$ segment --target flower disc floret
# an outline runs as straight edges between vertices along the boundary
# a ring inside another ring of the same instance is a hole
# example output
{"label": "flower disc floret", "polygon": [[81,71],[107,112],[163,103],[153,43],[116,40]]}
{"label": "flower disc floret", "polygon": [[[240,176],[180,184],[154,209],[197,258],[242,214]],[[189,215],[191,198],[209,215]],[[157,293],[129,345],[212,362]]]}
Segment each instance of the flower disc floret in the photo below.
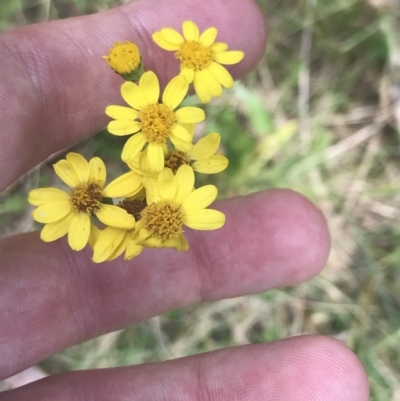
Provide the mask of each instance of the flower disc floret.
{"label": "flower disc floret", "polygon": [[211,98],[220,96],[222,93],[222,87],[229,88],[233,87],[233,79],[229,72],[220,64],[229,65],[236,64],[242,60],[244,56],[243,51],[228,51],[228,44],[221,42],[215,42],[219,30],[214,27],[210,27],[200,34],[198,26],[193,21],[185,21],[182,26],[183,36],[178,32],[171,28],[164,28],[152,35],[153,39],[157,45],[165,50],[175,52],[175,56],[180,62],[181,75],[185,76],[189,84],[193,82],[196,93],[203,104],[209,102]]}

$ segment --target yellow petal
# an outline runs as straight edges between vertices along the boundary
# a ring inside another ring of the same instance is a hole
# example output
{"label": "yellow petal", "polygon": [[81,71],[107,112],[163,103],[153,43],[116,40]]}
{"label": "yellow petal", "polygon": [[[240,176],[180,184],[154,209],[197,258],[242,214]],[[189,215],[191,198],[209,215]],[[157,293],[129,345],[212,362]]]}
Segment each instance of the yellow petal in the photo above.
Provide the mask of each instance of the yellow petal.
{"label": "yellow petal", "polygon": [[179,45],[170,43],[164,39],[163,34],[162,36],[161,32],[155,32],[152,36],[153,39],[156,44],[163,49],[169,51],[175,51],[179,49]]}
{"label": "yellow petal", "polygon": [[180,235],[165,241],[161,241],[159,238],[151,237],[143,241],[143,246],[150,248],[172,248],[179,251],[184,251],[188,250],[189,247],[187,242],[183,236],[184,235]]}
{"label": "yellow petal", "polygon": [[163,93],[162,102],[173,110],[182,102],[187,93],[189,88],[189,84],[186,80],[184,76],[178,75],[171,80],[166,87]]}
{"label": "yellow petal", "polygon": [[55,222],[60,220],[68,214],[71,210],[72,206],[70,200],[65,200],[59,201],[44,204],[39,206],[33,211],[32,216],[35,221],[46,224]]}
{"label": "yellow petal", "polygon": [[113,227],[127,229],[132,229],[135,224],[135,220],[133,216],[127,213],[127,211],[117,206],[113,205],[101,204],[100,208],[96,213],[97,218],[106,225]]}
{"label": "yellow petal", "polygon": [[75,172],[78,177],[79,181],[83,183],[88,181],[90,172],[89,167],[89,165],[86,159],[81,155],[77,153],[71,152],[66,155],[66,159],[71,169]]}
{"label": "yellow petal", "polygon": [[199,173],[206,174],[215,174],[221,172],[226,169],[229,163],[228,159],[222,155],[214,155],[209,158],[204,159],[196,161],[192,166],[193,170]]}
{"label": "yellow petal", "polygon": [[46,224],[43,228],[40,234],[40,238],[45,242],[51,242],[56,240],[64,236],[68,233],[72,218],[74,214],[70,212],[69,214],[57,222]]}
{"label": "yellow petal", "polygon": [[160,238],[151,237],[147,237],[149,238],[142,240],[143,239],[139,239],[143,242],[141,242],[142,246],[149,248],[162,248],[163,246],[163,244]]}
{"label": "yellow petal", "polygon": [[195,128],[196,124],[188,124],[180,122],[179,124],[188,131],[191,136],[192,140],[195,132]]}
{"label": "yellow petal", "polygon": [[227,65],[231,65],[236,64],[241,61],[244,57],[244,53],[241,51],[228,51],[224,52],[216,53],[214,59],[219,63]]}
{"label": "yellow petal", "polygon": [[[133,161],[128,163],[129,167],[140,175],[143,176],[148,176],[152,177],[153,176],[157,177],[159,171],[156,172],[151,170],[151,167],[149,163],[148,153],[149,147],[147,147],[144,151],[139,154]],[[166,154],[168,154],[168,149],[166,144],[159,144],[162,148],[164,156],[163,157],[163,167],[164,165],[164,159]]]}
{"label": "yellow petal", "polygon": [[208,68],[206,69],[201,70],[203,71],[199,71],[199,73],[202,77],[202,80],[204,84],[207,88],[209,94],[213,97],[218,97],[222,95],[222,87],[218,80],[215,78]]}
{"label": "yellow petal", "polygon": [[158,176],[157,184],[157,188],[159,195],[160,199],[173,200],[175,196],[177,189],[177,182],[176,178],[172,172],[170,168],[165,168]]}
{"label": "yellow petal", "polygon": [[163,38],[168,42],[173,44],[178,45],[182,44],[184,41],[184,39],[180,33],[175,30],[171,28],[162,28],[160,32]]}
{"label": "yellow petal", "polygon": [[131,170],[136,170],[140,171],[140,168],[139,161],[141,153],[140,153],[132,159],[127,163]]}
{"label": "yellow petal", "polygon": [[199,188],[192,192],[188,196],[183,202],[181,208],[185,212],[183,213],[188,213],[194,210],[204,209],[210,205],[216,198],[218,194],[217,188],[213,185],[206,185]]}
{"label": "yellow petal", "polygon": [[222,66],[217,63],[213,62],[209,67],[209,69],[212,74],[221,84],[223,86],[226,88],[230,88],[232,87],[234,82],[232,77],[225,67]]}
{"label": "yellow petal", "polygon": [[211,46],[214,42],[216,38],[218,31],[215,27],[211,27],[207,29],[201,34],[201,35],[199,39],[200,43],[204,45],[205,46]]}
{"label": "yellow petal", "polygon": [[132,82],[124,82],[121,87],[121,94],[125,102],[130,106],[137,110],[141,110],[148,105],[147,99],[144,94],[142,89],[136,84]]}
{"label": "yellow petal", "polygon": [[157,188],[157,179],[153,177],[147,177],[143,179],[143,183],[146,189],[146,201],[148,205],[158,202],[160,199]]}
{"label": "yellow petal", "polygon": [[119,257],[127,248],[129,241],[129,232],[124,238],[124,239],[116,249],[113,253],[107,260],[107,261],[111,261]]}
{"label": "yellow petal", "polygon": [[122,149],[121,159],[126,163],[135,158],[143,148],[144,144],[145,146],[146,140],[145,135],[141,132],[134,135],[130,138],[127,141],[124,146],[123,151]]}
{"label": "yellow petal", "polygon": [[[173,248],[177,250],[178,251],[186,251],[189,249],[189,245],[183,235],[179,235],[178,237],[174,238],[174,244]],[[167,241],[168,246],[169,245],[169,241]]]}
{"label": "yellow petal", "polygon": [[179,109],[175,112],[177,120],[179,123],[190,124],[197,123],[203,121],[205,118],[205,111],[197,107],[184,107]]}
{"label": "yellow petal", "polygon": [[180,205],[188,196],[192,192],[194,187],[195,177],[193,170],[190,166],[186,165],[182,165],[178,170],[175,176],[177,183],[177,189],[176,194],[174,200]]}
{"label": "yellow petal", "polygon": [[60,161],[54,164],[53,167],[56,173],[64,183],[71,187],[75,187],[75,186],[79,185],[80,182],[78,177],[74,170],[72,170],[69,164],[66,160],[60,160]]}
{"label": "yellow petal", "polygon": [[145,163],[149,171],[154,173],[158,173],[162,171],[164,167],[164,156],[163,145],[158,143],[149,143],[149,144],[146,150],[141,156],[147,158],[147,164]]}
{"label": "yellow petal", "polygon": [[152,233],[147,229],[145,228],[141,228],[138,233],[136,237],[136,243],[141,245],[141,244],[149,238],[150,238]]}
{"label": "yellow petal", "polygon": [[133,240],[129,240],[128,243],[125,254],[124,259],[125,260],[130,260],[139,255],[143,249],[143,246],[138,244]]}
{"label": "yellow petal", "polygon": [[120,176],[115,179],[103,189],[103,196],[111,198],[115,198],[119,197],[124,198],[128,197],[133,196],[139,192],[143,187],[142,180],[140,176],[136,173],[131,171]]}
{"label": "yellow petal", "polygon": [[222,42],[217,42],[212,45],[212,50],[216,53],[224,52],[228,50],[228,45],[226,43]]}
{"label": "yellow petal", "polygon": [[178,251],[187,251],[189,248],[188,242],[186,240],[183,235],[178,235],[178,236],[172,239],[168,240],[163,243],[163,247],[172,248]]}
{"label": "yellow petal", "polygon": [[94,181],[98,183],[102,189],[103,185],[104,186],[106,179],[106,167],[103,161],[98,157],[93,157],[89,162],[90,175],[89,176],[90,181]]}
{"label": "yellow petal", "polygon": [[114,253],[124,240],[127,234],[127,230],[111,227],[106,227],[100,234],[96,243],[94,247],[94,251],[92,259],[96,263],[100,263],[105,261],[112,257]]}
{"label": "yellow petal", "polygon": [[211,209],[201,209],[197,210],[191,211],[185,214],[185,225],[191,228],[199,230],[212,230],[217,229],[223,226],[225,222],[225,215],[219,211]]}
{"label": "yellow petal", "polygon": [[193,68],[183,67],[180,72],[180,75],[184,76],[188,83],[192,83],[194,78],[194,72]]}
{"label": "yellow petal", "polygon": [[[139,156],[138,163],[139,167],[138,167],[142,174],[146,176],[157,174],[150,171],[150,169],[148,157],[147,155],[148,151],[148,146],[146,149],[141,152],[138,156]],[[138,157],[135,157],[135,161],[137,158]]]}
{"label": "yellow petal", "polygon": [[187,152],[192,160],[199,160],[208,158],[216,153],[219,147],[221,138],[218,133],[210,133],[204,137],[199,140],[193,147],[190,152]]}
{"label": "yellow petal", "polygon": [[112,105],[107,107],[105,111],[106,115],[114,119],[121,120],[133,120],[137,119],[139,115],[138,111],[133,109],[133,108],[123,106],[113,105]]}
{"label": "yellow petal", "polygon": [[156,75],[153,71],[147,71],[141,77],[139,82],[139,86],[142,90],[147,100],[147,104],[154,104],[158,102],[160,94],[160,88],[158,79]]}
{"label": "yellow petal", "polygon": [[125,199],[128,200],[142,200],[144,201],[146,197],[146,190],[144,186],[145,185],[143,185],[142,189],[136,194],[133,196],[129,196]]}
{"label": "yellow petal", "polygon": [[108,131],[112,134],[118,136],[123,136],[133,134],[141,130],[141,123],[137,121],[125,120],[115,120],[110,122],[107,126]]}
{"label": "yellow petal", "polygon": [[97,226],[92,223],[91,227],[90,232],[89,240],[88,241],[91,248],[94,249],[94,247],[98,239],[101,232],[101,231]]}
{"label": "yellow petal", "polygon": [[192,138],[189,132],[179,124],[175,124],[171,131],[170,139],[171,141],[177,149],[182,151],[185,152],[189,152],[193,146],[191,140],[192,142]]}
{"label": "yellow petal", "polygon": [[28,197],[28,202],[35,206],[39,206],[47,203],[51,203],[59,201],[66,201],[70,199],[70,197],[68,193],[57,188],[53,188],[38,188],[30,191]]}
{"label": "yellow petal", "polygon": [[189,20],[184,22],[182,26],[183,30],[183,35],[187,42],[188,41],[198,41],[199,39],[199,29],[197,25],[193,22]]}
{"label": "yellow petal", "polygon": [[89,240],[91,225],[91,220],[89,215],[85,213],[75,213],[73,216],[68,233],[68,242],[72,250],[79,251],[83,249],[87,244]]}
{"label": "yellow petal", "polygon": [[211,96],[208,90],[208,89],[207,85],[203,82],[202,74],[201,76],[200,71],[196,71],[195,74],[194,80],[193,82],[195,91],[197,95],[202,103],[206,103],[210,102],[211,98]]}

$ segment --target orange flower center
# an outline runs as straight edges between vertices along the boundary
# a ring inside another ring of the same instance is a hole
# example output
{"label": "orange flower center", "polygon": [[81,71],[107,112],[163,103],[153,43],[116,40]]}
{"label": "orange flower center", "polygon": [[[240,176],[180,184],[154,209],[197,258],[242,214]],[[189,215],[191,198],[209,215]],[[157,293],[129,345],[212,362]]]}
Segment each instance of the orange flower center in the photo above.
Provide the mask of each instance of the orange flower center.
{"label": "orange flower center", "polygon": [[183,233],[182,225],[184,219],[179,207],[168,201],[161,201],[148,206],[141,212],[142,220],[144,224],[144,227],[151,231],[153,236],[160,238],[163,242],[178,235]]}
{"label": "orange flower center", "polygon": [[99,184],[95,182],[89,182],[80,184],[72,189],[70,193],[70,199],[72,207],[75,212],[83,212],[88,214],[92,214],[97,211],[100,206],[101,200],[103,196],[102,190]]}

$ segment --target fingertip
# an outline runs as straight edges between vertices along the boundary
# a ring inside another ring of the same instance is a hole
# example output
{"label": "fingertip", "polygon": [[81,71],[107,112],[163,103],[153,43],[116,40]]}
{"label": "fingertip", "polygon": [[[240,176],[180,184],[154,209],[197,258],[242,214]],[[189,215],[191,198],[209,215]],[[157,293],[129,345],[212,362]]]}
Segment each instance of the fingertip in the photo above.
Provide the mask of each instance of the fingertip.
{"label": "fingertip", "polygon": [[235,347],[169,361],[114,369],[100,369],[78,372],[71,372],[50,377],[4,394],[4,401],[33,401],[46,399],[57,400],[111,399],[128,399],[133,401],[147,399],[174,399],[207,400],[211,401],[237,399],[243,400],[338,401],[367,401],[369,397],[368,381],[364,369],[353,352],[340,342],[328,337],[318,336],[301,336],[270,343]]}
{"label": "fingertip", "polygon": [[232,236],[236,238],[238,220],[242,222],[242,231],[246,233],[240,241],[235,241],[243,244],[248,251],[244,254],[249,262],[249,269],[256,278],[261,290],[297,284],[309,280],[320,272],[324,267],[328,257],[330,248],[330,236],[326,220],[322,212],[311,202],[301,194],[287,189],[273,189],[228,201],[226,232],[230,231]]}
{"label": "fingertip", "polygon": [[[308,336],[301,336],[281,341],[280,343],[286,344],[290,344],[292,357],[291,365],[297,366],[296,372],[293,372],[294,377],[287,377],[285,380],[302,383],[307,383],[307,387],[304,390],[303,398],[299,397],[299,399],[310,399],[306,393],[310,388],[319,389],[318,399],[353,401],[365,401],[369,400],[369,387],[368,378],[364,368],[354,352],[343,343],[331,337],[314,335]],[[285,348],[286,353],[290,352],[289,348]]]}
{"label": "fingertip", "polygon": [[[266,215],[273,219],[268,223],[273,225],[271,240],[277,248],[282,250],[276,256],[281,260],[277,261],[283,269],[288,268],[289,270],[287,275],[282,274],[282,277],[290,277],[285,281],[284,285],[294,285],[309,280],[318,274],[324,267],[327,261],[330,250],[330,235],[326,219],[321,210],[304,196],[294,191],[286,189],[278,189],[270,192],[268,201],[276,208]],[[273,224],[275,220],[280,224]]]}

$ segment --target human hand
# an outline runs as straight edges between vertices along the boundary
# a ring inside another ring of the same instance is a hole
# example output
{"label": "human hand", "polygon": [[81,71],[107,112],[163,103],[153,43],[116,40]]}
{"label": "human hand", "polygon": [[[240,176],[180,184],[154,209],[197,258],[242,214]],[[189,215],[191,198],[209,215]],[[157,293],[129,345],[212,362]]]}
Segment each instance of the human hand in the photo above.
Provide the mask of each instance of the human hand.
{"label": "human hand", "polygon": [[[259,292],[272,288],[296,284],[312,277],[324,266],[329,250],[329,237],[325,221],[321,213],[303,197],[290,191],[272,190],[249,196],[220,202],[218,208],[226,214],[227,220],[223,229],[207,233],[189,232],[190,252],[180,253],[164,249],[146,253],[130,262],[120,260],[100,265],[92,265],[90,251],[71,252],[64,240],[44,244],[37,233],[27,233],[0,241],[0,378],[5,378],[32,365],[66,347],[166,311],[201,301],[209,301]],[[131,39],[138,43],[149,70],[154,70],[164,84],[177,73],[173,57],[152,44],[151,33],[165,26],[179,28],[184,19],[194,19],[202,26],[218,26],[220,37],[232,47],[246,51],[245,59],[231,70],[235,77],[240,77],[253,68],[263,54],[265,33],[263,18],[251,0],[240,0],[199,2],[195,0],[141,0],[102,14],[32,26],[3,34],[0,38],[0,53],[3,57],[0,69],[0,107],[4,128],[0,132],[0,190],[53,153],[77,142],[106,124],[105,106],[119,102],[120,77],[110,73],[101,56],[113,41]],[[71,373],[50,377],[22,388],[0,394],[0,401],[87,400],[173,400],[178,399],[209,400],[284,400],[363,401],[368,399],[368,388],[364,371],[353,353],[337,341],[324,337],[309,336],[218,351],[172,361],[132,367]]]}

